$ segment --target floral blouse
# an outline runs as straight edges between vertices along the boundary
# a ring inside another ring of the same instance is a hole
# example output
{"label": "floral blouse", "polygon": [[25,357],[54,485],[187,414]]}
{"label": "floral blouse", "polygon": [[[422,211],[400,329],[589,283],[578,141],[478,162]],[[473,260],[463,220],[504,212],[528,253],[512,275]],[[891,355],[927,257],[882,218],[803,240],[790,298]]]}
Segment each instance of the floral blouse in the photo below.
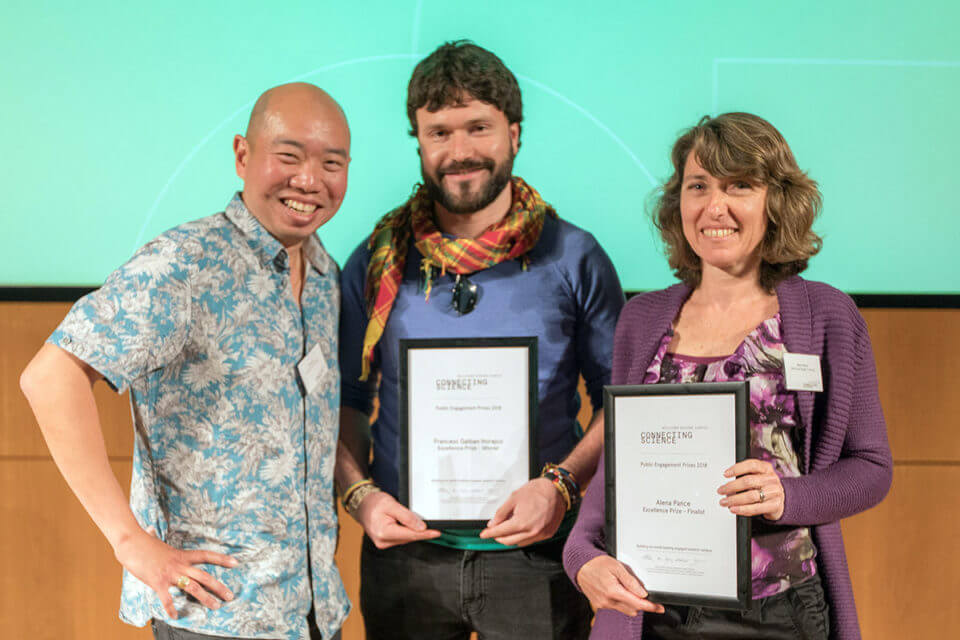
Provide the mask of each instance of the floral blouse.
{"label": "floral blouse", "polygon": [[[795,394],[786,389],[783,371],[783,356],[785,349],[782,338],[782,325],[779,313],[757,326],[744,340],[732,355],[706,358],[666,353],[674,334],[671,330],[663,337],[656,355],[645,373],[644,384],[667,383],[748,381],[750,400],[748,408],[751,444],[750,457],[770,462],[780,478],[801,476],[799,454],[803,426],[799,425]],[[808,527],[778,526],[758,516],[752,523],[752,590],[754,599],[767,597],[784,591],[816,573],[816,550]]]}

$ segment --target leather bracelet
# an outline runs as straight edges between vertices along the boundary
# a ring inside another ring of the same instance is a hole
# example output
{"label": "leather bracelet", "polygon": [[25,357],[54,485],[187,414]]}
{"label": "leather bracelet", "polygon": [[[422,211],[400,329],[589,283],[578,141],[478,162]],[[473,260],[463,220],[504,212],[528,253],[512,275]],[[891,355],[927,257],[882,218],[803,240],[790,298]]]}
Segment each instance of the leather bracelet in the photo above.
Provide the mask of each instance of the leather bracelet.
{"label": "leather bracelet", "polygon": [[540,476],[551,480],[564,499],[568,511],[578,504],[580,500],[580,496],[579,487],[576,482],[573,473],[553,463],[547,463],[544,467]]}
{"label": "leather bracelet", "polygon": [[580,487],[573,472],[561,466],[551,463],[547,463],[544,468],[544,472],[548,471],[555,472],[564,478],[569,487],[573,489],[573,493],[580,495]]}
{"label": "leather bracelet", "polygon": [[575,475],[570,471],[563,467],[557,466],[556,468],[563,476],[572,487],[576,495],[580,495],[581,491],[579,484],[576,479]]}

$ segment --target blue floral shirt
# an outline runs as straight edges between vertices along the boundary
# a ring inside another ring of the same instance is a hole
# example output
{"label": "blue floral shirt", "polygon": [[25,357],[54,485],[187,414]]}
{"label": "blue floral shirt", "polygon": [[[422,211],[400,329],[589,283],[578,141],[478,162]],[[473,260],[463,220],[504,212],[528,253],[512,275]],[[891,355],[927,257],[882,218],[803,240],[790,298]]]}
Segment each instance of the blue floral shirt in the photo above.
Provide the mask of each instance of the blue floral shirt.
{"label": "blue floral shirt", "polygon": [[[153,617],[198,633],[254,638],[308,638],[306,618],[312,603],[323,637],[332,637],[349,612],[349,602],[334,564],[337,524],[332,479],[337,438],[340,385],[337,350],[339,301],[338,268],[314,235],[303,246],[307,263],[300,308],[292,295],[286,251],[248,211],[237,194],[222,213],[176,227],[144,246],[97,290],[78,301],[48,341],[88,362],[118,391],[129,389],[135,434],[130,504],[139,524],[176,548],[211,550],[232,555],[241,562],[236,568],[202,566],[233,591],[237,598],[212,611],[175,589],[171,591],[180,618],[169,621],[154,591],[125,571],[120,618],[141,627]],[[316,347],[327,364],[314,386],[304,387],[296,365]]]}

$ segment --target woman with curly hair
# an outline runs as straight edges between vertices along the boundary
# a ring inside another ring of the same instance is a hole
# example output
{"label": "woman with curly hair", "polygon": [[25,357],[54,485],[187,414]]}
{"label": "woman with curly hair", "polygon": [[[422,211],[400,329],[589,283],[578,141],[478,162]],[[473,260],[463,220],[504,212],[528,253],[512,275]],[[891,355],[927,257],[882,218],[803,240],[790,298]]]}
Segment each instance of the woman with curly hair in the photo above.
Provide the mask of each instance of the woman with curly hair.
{"label": "woman with curly hair", "polygon": [[[874,360],[865,322],[849,297],[830,286],[798,277],[822,243],[811,227],[822,203],[817,184],[800,170],[783,136],[765,120],[745,112],[706,117],[676,140],[672,154],[674,173],[663,188],[652,215],[680,284],[631,298],[621,314],[615,336],[612,384],[749,381],[750,458],[733,465],[718,482],[718,501],[734,514],[752,517],[752,606],[744,612],[650,603],[640,577],[606,553],[604,545],[604,464],[600,463],[564,552],[565,569],[598,611],[591,638],[860,638],[839,520],[871,507],[883,498],[891,483],[892,463],[878,394]],[[784,373],[784,353],[814,354],[821,360],[823,392],[788,389]]]}

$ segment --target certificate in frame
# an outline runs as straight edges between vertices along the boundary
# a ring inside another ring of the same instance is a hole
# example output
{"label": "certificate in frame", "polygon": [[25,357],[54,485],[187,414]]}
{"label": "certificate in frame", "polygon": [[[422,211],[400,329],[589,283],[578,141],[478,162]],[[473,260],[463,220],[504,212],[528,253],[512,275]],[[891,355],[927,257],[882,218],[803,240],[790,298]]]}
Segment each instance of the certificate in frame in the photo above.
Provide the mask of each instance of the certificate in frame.
{"label": "certificate in frame", "polygon": [[433,528],[460,529],[482,529],[511,492],[537,475],[538,453],[538,362],[536,337],[401,339],[399,343],[400,439],[398,499]]}
{"label": "certificate in frame", "polygon": [[605,444],[606,545],[609,553],[629,566],[644,583],[651,601],[668,604],[745,610],[751,602],[751,573],[750,518],[734,515],[719,505],[718,487],[725,482],[722,471],[748,456],[749,445],[747,415],[748,388],[746,382],[698,383],[608,386],[604,388]]}

